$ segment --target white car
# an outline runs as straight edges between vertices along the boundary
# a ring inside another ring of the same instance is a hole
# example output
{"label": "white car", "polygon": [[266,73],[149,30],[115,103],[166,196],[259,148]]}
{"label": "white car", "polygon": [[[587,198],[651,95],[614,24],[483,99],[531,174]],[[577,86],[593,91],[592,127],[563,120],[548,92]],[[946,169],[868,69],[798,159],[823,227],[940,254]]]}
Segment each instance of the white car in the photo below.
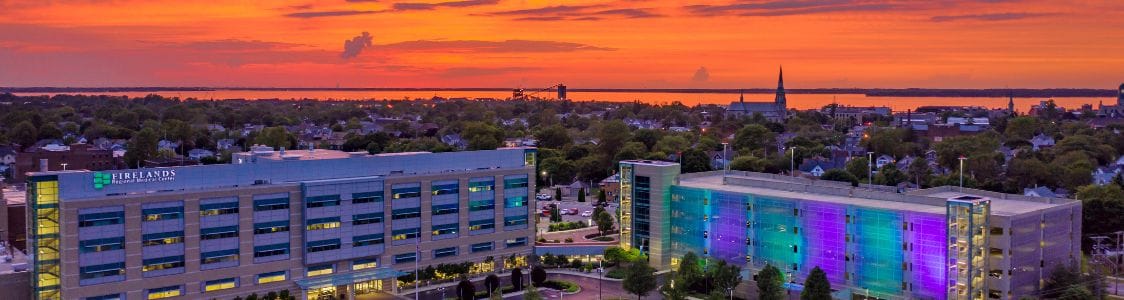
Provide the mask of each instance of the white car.
{"label": "white car", "polygon": [[583,217],[588,217],[592,216],[592,211],[585,211],[581,213],[582,218]]}
{"label": "white car", "polygon": [[547,194],[546,194],[541,193],[536,195],[536,199],[539,200],[551,200],[552,196]]}

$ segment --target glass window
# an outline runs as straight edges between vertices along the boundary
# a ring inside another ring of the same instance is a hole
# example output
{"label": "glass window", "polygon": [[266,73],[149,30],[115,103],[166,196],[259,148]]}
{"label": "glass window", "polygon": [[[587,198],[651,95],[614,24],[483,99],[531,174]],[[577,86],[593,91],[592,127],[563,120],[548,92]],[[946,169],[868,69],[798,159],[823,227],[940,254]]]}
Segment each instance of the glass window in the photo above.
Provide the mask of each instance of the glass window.
{"label": "glass window", "polygon": [[352,194],[352,203],[355,204],[383,202],[383,191],[377,191],[373,192],[357,193]]}
{"label": "glass window", "polygon": [[124,211],[120,211],[118,212],[88,213],[79,215],[79,227],[87,227],[108,225],[121,224],[123,223]]}
{"label": "glass window", "polygon": [[434,258],[440,258],[445,257],[456,256],[457,254],[457,247],[450,247],[446,248],[442,248],[436,249],[433,252]]}
{"label": "glass window", "polygon": [[509,216],[505,217],[505,221],[504,226],[514,226],[527,225],[528,220],[528,216],[524,215],[520,216]]}
{"label": "glass window", "polygon": [[279,244],[268,245],[260,246],[256,246],[254,256],[257,257],[266,257],[271,256],[288,254],[289,248],[289,243],[281,243]]}
{"label": "glass window", "polygon": [[265,222],[259,223],[255,223],[254,232],[256,234],[264,234],[278,232],[286,232],[290,230],[289,225],[290,224],[288,220],[284,220],[282,221]]}
{"label": "glass window", "polygon": [[352,270],[359,270],[373,268],[378,267],[378,257],[374,258],[358,259],[352,262]]}
{"label": "glass window", "polygon": [[287,271],[277,271],[275,272],[271,272],[259,274],[257,276],[257,284],[263,284],[287,280]]}
{"label": "glass window", "polygon": [[382,233],[377,234],[363,235],[353,236],[353,247],[359,247],[380,244],[384,244],[384,238]]}
{"label": "glass window", "polygon": [[513,197],[509,197],[505,198],[505,208],[509,208],[524,207],[527,205],[527,201],[528,197],[526,196],[517,196]]}
{"label": "glass window", "polygon": [[431,215],[438,215],[455,214],[459,212],[459,204],[453,203],[454,204],[433,205]]}
{"label": "glass window", "polygon": [[311,266],[307,268],[307,276],[310,277],[324,275],[332,274],[334,271],[334,265],[330,264],[324,264],[326,265]]}
{"label": "glass window", "polygon": [[332,206],[336,206],[340,205],[340,195],[325,195],[323,196],[315,196],[306,198],[306,207],[309,208],[325,207]]}
{"label": "glass window", "polygon": [[123,299],[121,294],[112,294],[110,295],[105,295],[85,298],[85,300],[119,300]]}
{"label": "glass window", "polygon": [[143,264],[142,271],[145,272],[169,269],[180,268],[184,266],[184,255],[178,255],[176,256],[170,256],[143,260]]}
{"label": "glass window", "polygon": [[413,207],[415,208],[410,208],[396,209],[392,211],[392,219],[395,220],[415,218],[419,218],[421,216],[421,212],[420,207]]}
{"label": "glass window", "polygon": [[394,258],[395,264],[398,264],[410,262],[414,262],[417,258],[417,254],[412,252],[410,253],[406,253],[394,255]]}
{"label": "glass window", "polygon": [[469,228],[470,231],[482,230],[489,229],[493,229],[495,224],[494,219],[488,219],[484,220],[480,220],[470,221]]}
{"label": "glass window", "polygon": [[204,282],[203,291],[204,293],[208,292],[229,289],[238,287],[237,278],[227,278],[225,279],[212,280]]}
{"label": "glass window", "polygon": [[207,240],[227,238],[236,237],[238,236],[238,225],[229,226],[206,228],[200,229],[200,240]]}
{"label": "glass window", "polygon": [[420,186],[415,186],[411,187],[398,187],[392,188],[392,199],[398,199],[415,198],[420,197]]}
{"label": "glass window", "polygon": [[436,195],[459,194],[459,183],[454,181],[450,183],[436,183],[431,187],[432,195]]}
{"label": "glass window", "polygon": [[494,209],[495,205],[495,199],[487,199],[485,200],[478,200],[469,202],[469,207],[470,211],[481,211],[490,210]]}
{"label": "glass window", "polygon": [[80,279],[90,279],[113,276],[125,275],[125,262],[120,262],[118,263],[114,263],[81,267],[80,268]]}
{"label": "glass window", "polygon": [[433,230],[432,235],[456,234],[459,227],[459,223],[454,223],[450,224],[434,225],[432,227]]}
{"label": "glass window", "polygon": [[218,203],[205,204],[201,204],[199,209],[201,216],[209,216],[231,214],[237,214],[239,209],[237,200],[232,202]]}
{"label": "glass window", "polygon": [[469,181],[469,192],[481,192],[492,191],[494,190],[495,182],[493,178],[488,178],[487,180],[481,181]]}
{"label": "glass window", "polygon": [[274,199],[268,199],[254,200],[254,211],[265,211],[285,209],[289,208],[289,198],[276,198]]}
{"label": "glass window", "polygon": [[143,240],[142,245],[147,246],[164,245],[182,243],[184,234],[183,231],[174,231],[172,232],[167,232],[147,234],[143,234]]}
{"label": "glass window", "polygon": [[340,239],[327,239],[329,240],[311,241],[306,244],[306,249],[308,253],[335,250],[340,248]]}
{"label": "glass window", "polygon": [[175,297],[182,295],[182,286],[170,286],[168,287],[159,288],[151,289],[147,290],[147,299],[151,300],[154,299],[159,299]]}
{"label": "glass window", "polygon": [[353,220],[353,225],[359,225],[370,224],[381,223],[383,218],[383,213],[378,213],[358,214],[352,216]]}
{"label": "glass window", "polygon": [[524,188],[528,187],[528,177],[525,175],[521,175],[517,176],[505,176],[504,181],[504,185],[505,189],[520,188]]}
{"label": "glass window", "polygon": [[80,253],[88,253],[106,251],[123,249],[124,239],[123,237],[117,237],[115,238],[109,238],[86,240],[80,241]]}
{"label": "glass window", "polygon": [[181,219],[183,212],[183,207],[182,206],[178,207],[172,207],[160,208],[146,209],[142,210],[143,216],[143,221],[154,221],[176,219]]}
{"label": "glass window", "polygon": [[506,247],[510,248],[513,247],[525,246],[527,243],[527,238],[525,237],[521,237],[519,238],[506,240]]}
{"label": "glass window", "polygon": [[420,228],[410,228],[406,229],[394,230],[392,240],[396,241],[409,239],[416,238],[420,235]]}
{"label": "glass window", "polygon": [[224,262],[233,261],[238,261],[239,253],[239,249],[227,249],[229,250],[224,250],[205,252],[201,252],[201,264],[208,264]]}
{"label": "glass window", "polygon": [[494,244],[493,242],[487,242],[483,243],[471,244],[471,252],[473,253],[489,251],[493,250]]}
{"label": "glass window", "polygon": [[310,219],[306,221],[306,230],[310,231],[328,229],[337,228],[341,225],[339,217],[329,217],[325,218],[320,218]]}

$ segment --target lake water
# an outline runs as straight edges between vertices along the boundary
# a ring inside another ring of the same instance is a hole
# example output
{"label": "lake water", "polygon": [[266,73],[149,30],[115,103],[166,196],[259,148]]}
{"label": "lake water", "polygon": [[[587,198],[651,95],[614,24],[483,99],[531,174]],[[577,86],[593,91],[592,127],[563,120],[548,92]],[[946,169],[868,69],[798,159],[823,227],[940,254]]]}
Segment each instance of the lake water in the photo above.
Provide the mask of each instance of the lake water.
{"label": "lake water", "polygon": [[[132,97],[142,97],[148,94],[157,94],[167,97],[207,99],[313,99],[338,100],[427,99],[436,96],[450,98],[490,98],[503,99],[511,97],[511,91],[360,91],[314,90],[289,91],[279,90],[217,90],[215,91],[174,91],[138,92],[86,93],[87,94],[124,95]],[[990,108],[1007,108],[1008,97],[868,97],[862,94],[795,94],[789,93],[787,99],[789,108],[800,109],[820,108],[834,101],[842,105],[859,106],[887,106],[896,111],[903,111],[921,106],[982,106]],[[687,105],[704,104],[714,104],[725,105],[738,100],[739,95],[735,93],[680,93],[658,92],[580,92],[568,91],[568,97],[574,101],[603,101],[626,102],[637,101],[656,104],[666,104],[677,100]],[[1054,99],[1059,106],[1070,109],[1076,109],[1085,104],[1097,105],[1101,101],[1111,104],[1117,99],[1108,97],[1063,97]],[[1014,98],[1016,110],[1023,112],[1049,98]],[[772,102],[774,94],[745,94],[746,101]],[[18,93],[15,95],[49,95],[54,93]],[[547,96],[553,94],[545,92],[539,96]]]}

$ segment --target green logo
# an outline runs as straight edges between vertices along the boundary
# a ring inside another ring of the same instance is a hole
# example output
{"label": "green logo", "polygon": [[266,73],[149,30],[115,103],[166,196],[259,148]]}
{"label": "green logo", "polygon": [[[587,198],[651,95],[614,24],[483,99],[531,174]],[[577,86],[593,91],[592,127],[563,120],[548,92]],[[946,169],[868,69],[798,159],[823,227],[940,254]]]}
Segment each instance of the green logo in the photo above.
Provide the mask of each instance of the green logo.
{"label": "green logo", "polygon": [[99,172],[95,172],[93,179],[94,188],[98,190],[102,189],[106,186],[111,184],[111,178],[112,178],[111,174]]}

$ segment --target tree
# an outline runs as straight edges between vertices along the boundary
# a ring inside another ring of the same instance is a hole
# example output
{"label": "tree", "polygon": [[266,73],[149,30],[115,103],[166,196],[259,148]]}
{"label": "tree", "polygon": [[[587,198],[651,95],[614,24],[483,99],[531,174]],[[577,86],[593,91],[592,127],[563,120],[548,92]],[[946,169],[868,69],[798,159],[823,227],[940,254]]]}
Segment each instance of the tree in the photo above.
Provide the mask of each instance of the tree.
{"label": "tree", "polygon": [[1069,300],[1086,299],[1094,299],[1088,295],[1089,291],[1095,291],[1103,289],[1102,282],[1102,278],[1094,274],[1087,275],[1083,274],[1075,267],[1059,264],[1054,266],[1046,280],[1043,290],[1042,299],[1065,299]]}
{"label": "tree", "polygon": [[522,268],[517,267],[511,270],[511,281],[515,291],[519,291],[523,289],[522,282]]}
{"label": "tree", "polygon": [[561,149],[572,142],[572,141],[566,128],[560,125],[555,125],[544,128],[535,134],[535,137],[538,141],[538,146],[542,148]]}
{"label": "tree", "polygon": [[743,171],[760,172],[764,171],[767,162],[766,160],[749,155],[742,155],[734,158],[730,163],[730,169],[735,170]]}
{"label": "tree", "polygon": [[1078,300],[1095,299],[1094,294],[1084,287],[1076,285],[1067,287],[1064,291],[1057,299],[1062,300]]}
{"label": "tree", "polygon": [[53,123],[49,123],[42,125],[39,129],[38,133],[38,137],[40,140],[45,139],[59,139],[63,137],[63,132],[58,126]]}
{"label": "tree", "polygon": [[554,200],[557,201],[561,201],[562,197],[561,189],[559,188],[555,188],[554,193]]}
{"label": "tree", "polygon": [[854,158],[847,162],[845,166],[846,171],[850,173],[860,180],[864,180],[868,178],[870,173],[871,167],[869,164],[869,160],[865,157],[857,157],[859,158]]}
{"label": "tree", "polygon": [[463,278],[458,284],[456,288],[457,298],[461,300],[475,300],[475,287],[471,281],[470,282],[467,278]]}
{"label": "tree", "polygon": [[659,290],[664,299],[671,300],[686,300],[687,294],[682,283],[674,286],[672,280],[666,280]]}
{"label": "tree", "polygon": [[504,139],[504,134],[503,130],[491,124],[482,122],[466,122],[461,133],[462,137],[467,141],[467,150],[490,150],[495,149],[503,145]]}
{"label": "tree", "polygon": [[727,264],[725,260],[718,260],[707,271],[707,276],[715,288],[714,292],[724,292],[732,290],[741,281],[740,270],[736,265]]}
{"label": "tree", "polygon": [[580,202],[586,202],[585,195],[585,190],[583,186],[582,188],[580,188],[578,193],[578,197],[577,201]]}
{"label": "tree", "polygon": [[627,142],[620,150],[617,154],[615,160],[619,161],[624,160],[630,160],[641,159],[647,156],[648,152],[646,147],[642,143],[638,142]]}
{"label": "tree", "polygon": [[701,281],[704,275],[701,266],[700,258],[693,252],[689,252],[684,255],[679,264],[677,272],[675,274],[676,282],[681,285],[689,288],[695,286],[700,281]]}
{"label": "tree", "polygon": [[532,285],[527,289],[523,295],[523,299],[526,300],[541,300],[543,299],[540,294],[539,295],[538,289],[536,286]]}
{"label": "tree", "polygon": [[500,280],[498,276],[494,274],[490,274],[490,275],[486,277],[484,281],[484,285],[490,295],[495,291],[498,291],[500,284]]}
{"label": "tree", "polygon": [[1039,119],[1034,117],[1025,116],[1021,116],[1008,119],[1004,133],[1004,137],[1006,137],[1008,141],[1017,140],[1026,141],[1032,139],[1034,136],[1040,129]]}
{"label": "tree", "polygon": [[630,128],[622,120],[613,120],[602,123],[600,130],[597,131],[599,153],[606,155],[609,159],[615,157],[617,153],[628,139],[631,137]]}
{"label": "tree", "polygon": [[632,294],[638,295],[638,299],[645,296],[651,291],[656,288],[656,279],[654,274],[655,270],[645,263],[634,263],[629,266],[622,284],[625,290]]}
{"label": "tree", "polygon": [[1025,158],[1020,157],[1012,160],[1008,163],[1006,175],[1008,183],[1012,186],[1011,190],[1020,190],[1023,188],[1041,185],[1048,186],[1053,184],[1053,178],[1055,175],[1047,164],[1033,157]]}
{"label": "tree", "polygon": [[849,172],[842,169],[831,169],[824,172],[820,177],[820,179],[824,180],[844,182],[850,183],[853,186],[857,187],[859,183],[858,178]]}
{"label": "tree", "polygon": [[606,193],[604,189],[598,189],[598,203],[601,204],[607,203],[607,197]]}
{"label": "tree", "polygon": [[906,181],[908,179],[905,174],[899,171],[893,162],[885,165],[879,169],[875,179],[876,183],[889,186],[895,186],[902,182]]}
{"label": "tree", "polygon": [[489,292],[489,300],[503,300],[503,295],[502,291],[498,288],[497,288],[490,291]]}
{"label": "tree", "polygon": [[1106,235],[1111,236],[1111,233],[1119,230],[1124,227],[1124,218],[1119,217],[1124,214],[1124,189],[1117,185],[1113,184],[1103,185],[1104,186],[1092,185],[1088,185],[1078,188],[1075,197],[1082,202],[1082,230],[1084,234],[1092,236],[1099,235]]}
{"label": "tree", "polygon": [[750,124],[736,131],[733,144],[734,149],[741,151],[749,151],[751,152],[759,149],[763,149],[773,144],[773,140],[776,135],[766,127],[759,124]]}
{"label": "tree", "polygon": [[144,128],[131,138],[126,147],[126,152],[124,158],[128,167],[139,167],[143,161],[156,157],[158,144],[158,137],[154,130],[150,128]]}
{"label": "tree", "polygon": [[613,230],[613,217],[606,211],[603,210],[596,214],[594,219],[597,224],[599,232],[603,236],[609,231]]}
{"label": "tree", "polygon": [[531,273],[531,281],[537,286],[541,286],[546,280],[547,274],[544,268],[540,266],[533,266]]}
{"label": "tree", "polygon": [[928,181],[931,175],[932,175],[932,171],[929,165],[927,160],[921,157],[917,157],[911,162],[907,168],[906,173],[913,182],[919,186],[919,187]]}
{"label": "tree", "polygon": [[781,300],[786,299],[786,295],[784,287],[784,279],[783,275],[779,269],[770,265],[766,265],[765,268],[758,272],[756,279],[760,299],[765,300]]}
{"label": "tree", "polygon": [[682,163],[682,172],[686,173],[704,172],[712,170],[710,158],[701,150],[693,148],[683,152]]}
{"label": "tree", "polygon": [[291,142],[296,139],[283,127],[277,126],[275,127],[268,127],[262,130],[255,139],[255,143],[268,146],[277,149],[293,149],[296,145]]}
{"label": "tree", "polygon": [[653,148],[653,151],[656,151],[666,153],[676,153],[684,151],[690,147],[691,147],[691,143],[685,138],[681,136],[677,135],[667,135],[658,141]]}
{"label": "tree", "polygon": [[14,142],[19,144],[22,149],[25,149],[35,144],[38,139],[38,131],[32,123],[28,121],[23,121],[15,126],[10,133],[11,139]]}
{"label": "tree", "polygon": [[804,283],[804,289],[801,293],[801,300],[831,300],[831,287],[825,272],[817,265],[809,274]]}

